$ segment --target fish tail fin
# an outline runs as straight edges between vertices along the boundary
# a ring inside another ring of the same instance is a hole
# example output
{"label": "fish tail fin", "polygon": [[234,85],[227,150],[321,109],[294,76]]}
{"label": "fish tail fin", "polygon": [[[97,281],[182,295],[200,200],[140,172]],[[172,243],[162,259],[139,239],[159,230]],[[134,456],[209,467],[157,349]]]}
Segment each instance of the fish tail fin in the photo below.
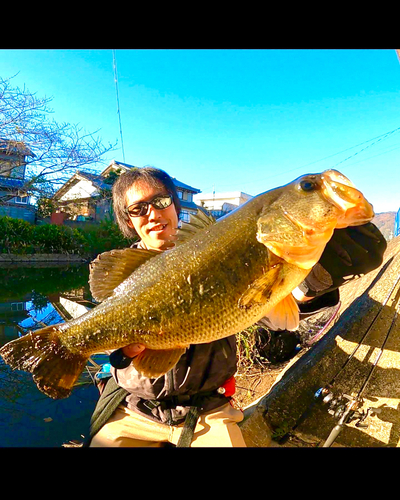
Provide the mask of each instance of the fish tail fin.
{"label": "fish tail fin", "polygon": [[32,373],[33,379],[37,385],[38,389],[53,399],[61,399],[69,396],[77,379],[85,367],[88,357],[83,355],[70,352],[66,346],[60,341],[58,325],[52,325],[29,333],[8,343],[0,349],[0,355],[7,364],[13,369],[23,370]]}

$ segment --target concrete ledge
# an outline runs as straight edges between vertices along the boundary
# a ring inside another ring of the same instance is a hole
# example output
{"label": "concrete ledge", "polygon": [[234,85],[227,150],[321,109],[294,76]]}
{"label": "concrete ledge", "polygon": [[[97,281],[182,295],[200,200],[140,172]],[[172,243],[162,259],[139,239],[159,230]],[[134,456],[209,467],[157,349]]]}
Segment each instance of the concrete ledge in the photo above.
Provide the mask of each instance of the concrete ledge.
{"label": "concrete ledge", "polygon": [[41,262],[39,263],[48,262],[66,262],[64,263],[73,262],[87,262],[91,260],[91,256],[84,256],[73,254],[29,254],[25,255],[15,254],[0,254],[0,263],[32,263]]}
{"label": "concrete ledge", "polygon": [[[388,295],[400,274],[400,236],[389,243],[382,267],[344,286],[341,292],[342,308],[340,318],[320,340],[308,350],[292,360],[280,375],[269,392],[244,410],[244,425],[250,442],[257,446],[269,446],[258,442],[263,418],[279,434],[291,429],[313,402],[316,390],[327,385],[338,374],[355,348],[360,343],[358,350],[349,364],[335,381],[334,393],[355,395],[365,381],[392,322],[395,326],[372,378],[364,394],[365,405],[363,409],[376,408],[380,410],[379,414],[372,413],[366,422],[368,427],[357,427],[355,421],[347,425],[333,446],[356,447],[400,447],[400,315],[395,315],[400,293],[398,284],[392,299],[386,304]],[[339,419],[329,414],[325,405],[315,405],[306,420],[295,430],[295,436],[301,444],[294,446],[322,446]]]}

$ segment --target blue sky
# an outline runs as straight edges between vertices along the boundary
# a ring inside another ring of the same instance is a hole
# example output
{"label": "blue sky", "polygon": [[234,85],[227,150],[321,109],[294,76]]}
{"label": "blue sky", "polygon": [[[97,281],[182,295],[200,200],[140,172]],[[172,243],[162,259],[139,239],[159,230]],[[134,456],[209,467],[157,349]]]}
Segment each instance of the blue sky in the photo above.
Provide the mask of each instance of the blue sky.
{"label": "blue sky", "polygon": [[[339,169],[361,189],[379,213],[400,208],[400,64],[394,49],[360,50],[273,49],[231,50],[117,49],[116,54],[120,111],[126,163],[138,166],[151,165],[164,169],[172,176],[205,192],[239,190],[254,195],[284,184],[305,173],[322,171],[332,167]],[[0,74],[4,79],[19,73],[12,82],[42,96],[52,97],[53,118],[60,122],[78,123],[89,132],[96,131],[106,144],[118,141],[119,149],[109,154],[106,159],[123,161],[119,128],[113,67],[113,52],[111,48],[98,50],[82,49],[0,50]]]}

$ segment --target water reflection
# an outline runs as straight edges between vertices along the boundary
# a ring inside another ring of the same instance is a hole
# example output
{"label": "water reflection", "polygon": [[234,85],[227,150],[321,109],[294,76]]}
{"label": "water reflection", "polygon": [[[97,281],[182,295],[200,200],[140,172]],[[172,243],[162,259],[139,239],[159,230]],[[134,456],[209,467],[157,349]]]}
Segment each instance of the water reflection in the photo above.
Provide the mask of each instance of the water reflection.
{"label": "water reflection", "polygon": [[[73,440],[82,440],[82,436],[87,435],[89,420],[99,394],[91,380],[92,375],[87,371],[82,375],[79,386],[75,387],[70,397],[64,400],[52,400],[38,390],[29,373],[11,370],[0,358],[0,447],[8,446],[29,447],[58,446]],[[86,265],[62,265],[21,267],[9,265],[0,267],[0,346],[32,330],[48,325],[62,322],[85,311],[85,307],[93,305],[88,284],[89,269]],[[100,363],[106,360],[96,359]]]}

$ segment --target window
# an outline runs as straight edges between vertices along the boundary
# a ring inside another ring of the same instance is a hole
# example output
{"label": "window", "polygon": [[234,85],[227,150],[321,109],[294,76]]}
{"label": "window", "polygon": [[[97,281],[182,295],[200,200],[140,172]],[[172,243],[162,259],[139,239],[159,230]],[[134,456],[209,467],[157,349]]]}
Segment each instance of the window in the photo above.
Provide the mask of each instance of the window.
{"label": "window", "polygon": [[182,221],[188,223],[190,223],[190,214],[196,215],[198,213],[195,211],[181,210],[179,218]]}
{"label": "window", "polygon": [[11,303],[11,311],[15,312],[20,311],[24,311],[25,309],[25,304],[24,302],[20,302],[18,303]]}
{"label": "window", "polygon": [[18,196],[14,198],[14,202],[16,203],[23,204],[28,204],[28,200],[29,198],[28,196],[20,197]]}
{"label": "window", "polygon": [[187,223],[190,222],[190,217],[189,212],[185,210],[181,210],[180,215],[180,220]]}

